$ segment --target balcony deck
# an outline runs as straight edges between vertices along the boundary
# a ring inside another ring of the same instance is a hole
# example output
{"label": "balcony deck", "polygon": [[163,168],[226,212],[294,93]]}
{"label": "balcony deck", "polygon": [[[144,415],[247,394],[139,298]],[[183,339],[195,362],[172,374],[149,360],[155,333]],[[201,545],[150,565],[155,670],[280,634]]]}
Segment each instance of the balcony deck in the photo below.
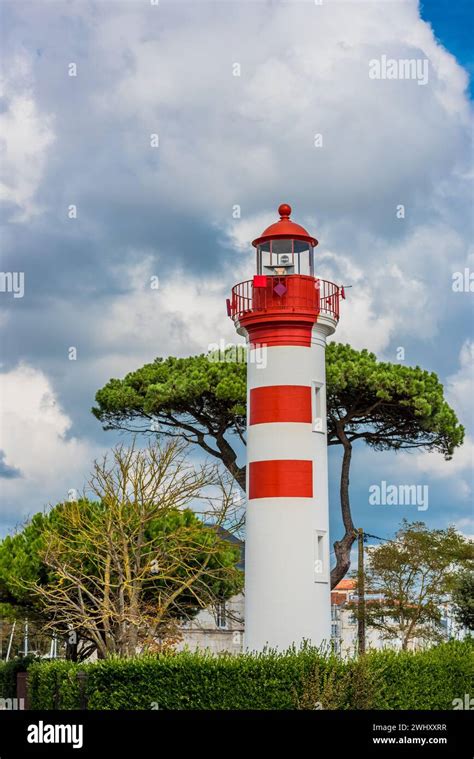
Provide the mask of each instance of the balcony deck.
{"label": "balcony deck", "polygon": [[[325,280],[304,275],[293,275],[277,276],[272,275],[255,279],[242,282],[232,287],[232,296],[229,303],[229,314],[234,321],[239,321],[246,316],[256,313],[274,312],[314,313],[316,317],[321,313],[339,321],[339,313],[340,287],[333,283]],[[257,284],[260,279],[261,286]]]}

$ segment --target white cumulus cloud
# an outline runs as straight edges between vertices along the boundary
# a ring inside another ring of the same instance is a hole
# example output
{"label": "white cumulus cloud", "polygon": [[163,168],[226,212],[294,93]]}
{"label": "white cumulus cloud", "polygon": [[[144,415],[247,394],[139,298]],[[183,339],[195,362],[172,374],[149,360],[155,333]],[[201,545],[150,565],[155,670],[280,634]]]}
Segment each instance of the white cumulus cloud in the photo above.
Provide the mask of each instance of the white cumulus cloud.
{"label": "white cumulus cloud", "polygon": [[36,102],[34,94],[34,84],[30,61],[26,55],[19,55],[12,61],[7,74],[0,79],[0,96],[2,107],[0,118],[2,180],[0,184],[0,199],[17,207],[14,220],[24,222],[39,211],[35,196],[42,178],[48,154],[48,150],[54,141],[53,116],[41,113]]}
{"label": "white cumulus cloud", "polygon": [[0,448],[5,454],[5,464],[10,468],[18,471],[20,476],[0,481],[3,506],[0,513],[0,518],[11,525],[22,521],[26,515],[41,510],[46,506],[66,498],[69,489],[74,488],[81,492],[85,484],[93,459],[101,453],[98,447],[71,435],[71,420],[59,404],[50,381],[44,373],[23,363],[9,372],[0,373]]}

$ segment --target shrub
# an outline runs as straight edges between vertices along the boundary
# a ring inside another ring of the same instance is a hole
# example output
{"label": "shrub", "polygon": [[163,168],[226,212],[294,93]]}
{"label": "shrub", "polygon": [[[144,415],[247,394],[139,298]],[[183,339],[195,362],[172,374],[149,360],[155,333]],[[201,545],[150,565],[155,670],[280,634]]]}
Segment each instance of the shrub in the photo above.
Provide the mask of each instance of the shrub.
{"label": "shrub", "polygon": [[48,662],[43,661],[34,663],[28,668],[28,681],[29,703],[30,709],[58,710],[72,710],[81,708],[80,689],[77,673],[82,670],[86,671],[94,665],[79,665],[69,661],[57,660]]}
{"label": "shrub", "polygon": [[453,698],[463,697],[465,693],[474,693],[474,639],[470,638],[464,641],[452,641],[420,652],[394,651],[373,652],[369,655],[370,667],[379,671],[383,670],[384,689],[377,699],[374,708],[383,709],[428,710],[451,710]]}
{"label": "shrub", "polygon": [[0,698],[15,698],[17,694],[16,691],[17,673],[26,671],[35,659],[36,658],[32,656],[14,658],[8,661],[0,661]]}
{"label": "shrub", "polygon": [[43,709],[81,709],[80,688],[76,673],[83,671],[88,677],[84,686],[88,709],[105,710],[143,710],[157,708],[164,710],[225,710],[340,709],[451,709],[453,699],[474,692],[473,671],[473,640],[461,641],[453,641],[422,652],[373,651],[358,659],[343,661],[332,654],[325,654],[309,648],[279,654],[272,652],[257,655],[243,654],[238,656],[183,652],[175,654],[144,655],[129,659],[112,658],[88,664],[77,664],[62,661],[33,663],[29,669],[30,708]]}

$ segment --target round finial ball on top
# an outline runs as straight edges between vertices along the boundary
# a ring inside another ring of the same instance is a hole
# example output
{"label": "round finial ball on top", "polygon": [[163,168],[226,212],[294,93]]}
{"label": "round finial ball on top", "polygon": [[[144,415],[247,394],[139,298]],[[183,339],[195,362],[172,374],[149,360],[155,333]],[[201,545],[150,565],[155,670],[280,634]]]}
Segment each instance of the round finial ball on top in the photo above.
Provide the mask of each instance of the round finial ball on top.
{"label": "round finial ball on top", "polygon": [[285,203],[283,204],[279,205],[278,212],[282,218],[288,218],[290,215],[292,210],[290,205]]}

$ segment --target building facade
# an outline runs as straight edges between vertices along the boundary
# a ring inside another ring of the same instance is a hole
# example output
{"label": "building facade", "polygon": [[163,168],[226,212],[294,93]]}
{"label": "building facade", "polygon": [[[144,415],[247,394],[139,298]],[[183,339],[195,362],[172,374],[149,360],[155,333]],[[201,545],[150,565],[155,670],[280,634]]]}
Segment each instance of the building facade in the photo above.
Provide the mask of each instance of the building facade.
{"label": "building facade", "polygon": [[[237,654],[244,652],[245,607],[243,594],[238,594],[219,608],[202,610],[195,619],[183,627],[183,638],[177,649],[203,650],[207,649],[213,653],[227,652]],[[331,641],[336,653],[343,658],[350,658],[356,654],[358,642],[357,635],[358,631],[356,614],[351,606],[357,598],[357,581],[353,579],[343,579],[331,593]],[[451,603],[447,602],[441,606],[441,625],[447,639],[463,639],[469,632],[455,621]],[[366,627],[366,650],[401,650],[401,639],[390,640],[385,639],[380,631]],[[426,641],[414,639],[409,644],[409,650],[417,650],[426,647]]]}

